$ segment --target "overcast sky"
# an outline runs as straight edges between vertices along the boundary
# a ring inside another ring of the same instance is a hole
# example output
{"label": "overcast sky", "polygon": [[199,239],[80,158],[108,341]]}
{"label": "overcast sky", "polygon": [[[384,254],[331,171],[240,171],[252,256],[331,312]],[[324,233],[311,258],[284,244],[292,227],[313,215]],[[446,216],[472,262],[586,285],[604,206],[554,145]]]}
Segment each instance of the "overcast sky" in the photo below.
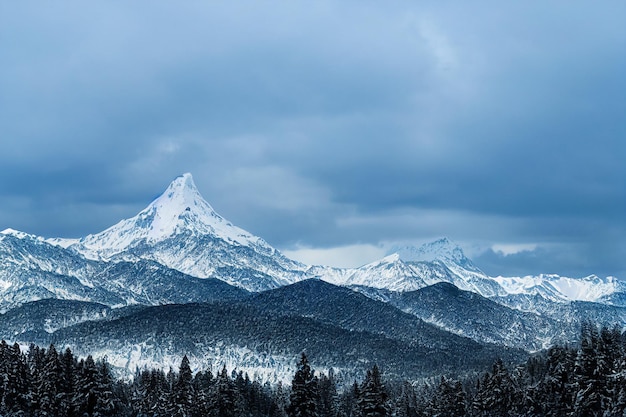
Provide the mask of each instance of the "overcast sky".
{"label": "overcast sky", "polygon": [[523,275],[543,272],[579,276],[593,274],[626,277],[626,5],[624,0],[491,2],[258,1],[250,2],[72,1],[39,2],[0,0],[0,230],[8,227],[43,236],[77,237],[97,232],[141,210],[178,175],[190,171],[201,193],[221,215],[301,261],[353,267],[380,258],[393,243],[421,243],[446,236],[462,245],[478,266],[491,275]]}

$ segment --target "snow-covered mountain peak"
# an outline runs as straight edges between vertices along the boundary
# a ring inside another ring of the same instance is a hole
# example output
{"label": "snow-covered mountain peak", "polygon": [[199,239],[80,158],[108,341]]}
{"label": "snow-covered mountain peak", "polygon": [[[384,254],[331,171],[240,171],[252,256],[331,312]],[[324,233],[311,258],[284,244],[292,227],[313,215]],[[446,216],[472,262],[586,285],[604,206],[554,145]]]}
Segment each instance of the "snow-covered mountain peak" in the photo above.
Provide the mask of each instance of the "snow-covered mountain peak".
{"label": "snow-covered mountain peak", "polygon": [[91,258],[107,258],[123,251],[142,242],[152,244],[180,235],[204,236],[209,235],[225,241],[230,244],[245,246],[253,245],[265,247],[269,247],[263,240],[235,226],[218,214],[202,196],[196,187],[191,174],[187,173],[174,179],[164,192],[134,217],[123,220],[111,227],[100,233],[86,236],[74,248]]}
{"label": "snow-covered mountain peak", "polygon": [[561,276],[553,274],[542,274],[535,276],[513,277],[505,277],[499,276],[492,279],[502,286],[508,294],[523,294],[540,295],[553,301],[590,301],[594,302],[617,292],[622,292],[626,289],[622,281],[617,280],[613,277],[608,277],[603,279],[595,275],[591,275],[583,278],[573,278]]}
{"label": "snow-covered mountain peak", "polygon": [[377,264],[392,263],[397,262],[402,259],[399,253],[392,253],[379,260],[369,264],[370,265]]}
{"label": "snow-covered mountain peak", "polygon": [[185,173],[172,181],[163,194],[162,194],[152,202],[148,208],[154,207],[163,212],[167,211],[169,214],[178,216],[185,211],[193,211],[199,214],[203,214],[209,217],[219,217],[208,203],[203,198],[196,187],[191,173]]}
{"label": "snow-covered mountain peak", "polygon": [[[148,238],[155,240],[172,235],[180,228],[192,230],[199,228],[201,232],[211,232],[211,226],[220,225],[234,227],[217,213],[201,195],[196,187],[191,174],[187,173],[175,178],[162,195],[157,198],[145,209],[137,215],[147,220],[145,224],[138,224],[138,226],[148,229]],[[208,225],[210,230],[205,230]]]}
{"label": "snow-covered mountain peak", "polygon": [[389,253],[398,255],[402,260],[412,262],[432,262],[437,260],[445,262],[450,262],[462,265],[469,261],[459,246],[446,237],[440,239],[417,247],[410,245],[392,247]]}
{"label": "snow-covered mountain peak", "polygon": [[19,238],[23,238],[29,236],[27,233],[16,230],[11,228],[8,228],[1,231],[0,230],[0,235],[7,235],[14,236]]}
{"label": "snow-covered mountain peak", "polygon": [[43,238],[38,236],[10,228],[8,228],[1,231],[0,232],[0,237],[6,236],[10,236],[18,239],[25,240],[32,240],[43,241]]}

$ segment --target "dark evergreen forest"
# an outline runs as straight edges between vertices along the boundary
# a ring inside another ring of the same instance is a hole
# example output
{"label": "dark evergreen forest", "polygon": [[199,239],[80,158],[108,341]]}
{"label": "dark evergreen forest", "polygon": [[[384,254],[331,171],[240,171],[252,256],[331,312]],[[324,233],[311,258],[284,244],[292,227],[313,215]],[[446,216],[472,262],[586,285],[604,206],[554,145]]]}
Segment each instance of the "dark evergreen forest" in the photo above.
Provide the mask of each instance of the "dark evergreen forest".
{"label": "dark evergreen forest", "polygon": [[306,355],[302,354],[290,387],[279,384],[274,386],[250,380],[247,375],[229,371],[225,367],[214,374],[210,371],[192,373],[188,360],[184,356],[178,370],[166,372],[155,369],[138,370],[132,382],[115,380],[108,362],[100,360],[76,358],[69,348],[59,353],[53,344],[46,349],[31,345],[28,351],[22,352],[19,346],[0,342],[0,416],[56,416],[60,417],[115,416],[153,417],[162,416],[330,417],[393,416],[401,417],[510,416],[626,416],[626,338],[619,329],[599,328],[587,322],[582,328],[580,344],[576,347],[556,346],[533,356],[524,364],[512,366],[497,360],[489,371],[482,374],[454,378],[442,376],[417,383],[384,380],[384,364],[372,367],[361,380],[348,387],[338,387],[332,370],[327,374],[314,372]]}

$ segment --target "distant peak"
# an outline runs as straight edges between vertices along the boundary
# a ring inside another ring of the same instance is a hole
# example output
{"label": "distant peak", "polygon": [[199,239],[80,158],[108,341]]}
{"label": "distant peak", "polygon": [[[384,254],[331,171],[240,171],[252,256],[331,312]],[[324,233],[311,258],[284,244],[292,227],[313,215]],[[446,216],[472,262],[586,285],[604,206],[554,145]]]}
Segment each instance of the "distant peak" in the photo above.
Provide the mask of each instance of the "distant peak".
{"label": "distant peak", "polygon": [[1,231],[0,230],[0,234],[13,236],[21,239],[27,237],[34,237],[34,236],[27,233],[16,230],[11,228],[8,228]]}
{"label": "distant peak", "polygon": [[452,262],[460,264],[468,261],[460,246],[446,237],[434,241],[417,247],[413,245],[409,245],[393,246],[388,254],[397,254],[399,258],[405,261],[414,261],[431,262],[436,260]]}
{"label": "distant peak", "polygon": [[400,254],[397,251],[386,256],[380,260],[380,262],[389,263],[393,263],[399,261],[401,258]]}

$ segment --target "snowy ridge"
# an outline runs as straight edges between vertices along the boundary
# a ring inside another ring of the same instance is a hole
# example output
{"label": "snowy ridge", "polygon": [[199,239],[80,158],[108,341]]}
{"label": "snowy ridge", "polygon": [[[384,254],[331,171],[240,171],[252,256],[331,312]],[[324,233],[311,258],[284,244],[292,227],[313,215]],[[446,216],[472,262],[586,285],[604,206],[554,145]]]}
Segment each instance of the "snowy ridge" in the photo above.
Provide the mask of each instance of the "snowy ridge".
{"label": "snowy ridge", "polygon": [[338,285],[363,286],[400,292],[414,291],[441,282],[451,283],[461,289],[478,293],[487,297],[506,295],[505,290],[496,282],[491,279],[468,259],[458,245],[447,238],[443,238],[434,242],[418,247],[408,246],[394,247],[387,256],[382,259],[355,269],[345,270],[317,267],[316,272],[323,280]]}
{"label": "snowy ridge", "polygon": [[[403,292],[416,290],[441,282],[448,282],[463,290],[471,291],[489,298],[524,295],[537,296],[555,302],[586,301],[626,304],[626,285],[613,277],[603,279],[593,276],[578,279],[551,275],[541,275],[534,277],[489,277],[469,260],[458,245],[446,238],[417,247],[407,245],[394,247],[384,259],[356,268],[336,268],[324,266],[308,266],[287,258],[260,238],[234,225],[216,212],[198,191],[190,173],[175,178],[163,193],[135,216],[121,221],[102,232],[79,239],[44,238],[11,229],[0,232],[0,291],[3,299],[11,299],[12,306],[32,296],[18,296],[12,291],[41,283],[36,291],[38,299],[49,296],[87,300],[94,287],[94,270],[103,268],[87,261],[115,263],[147,260],[198,278],[216,278],[249,291],[263,291],[310,278],[318,278],[337,285],[360,286]],[[71,282],[72,290],[49,281],[55,276],[75,278],[79,282]],[[35,271],[40,277],[21,284],[19,278],[33,274],[24,271]],[[131,294],[124,294],[121,299],[128,303],[137,302]]]}
{"label": "snowy ridge", "polygon": [[29,237],[36,238],[36,236],[25,233],[11,228],[7,228],[7,229],[0,231],[1,236],[2,235],[8,235],[16,237],[21,239]]}
{"label": "snowy ridge", "polygon": [[396,254],[405,261],[416,262],[432,262],[437,260],[449,263],[461,264],[470,262],[459,246],[446,237],[433,242],[427,243],[419,247],[409,245],[392,247],[388,255]]}
{"label": "snowy ridge", "polygon": [[626,285],[622,282],[613,277],[600,278],[594,275],[582,278],[573,278],[565,277],[553,274],[542,274],[537,276],[513,277],[504,277],[500,276],[491,278],[496,282],[510,295],[520,294],[531,295],[539,295],[552,301],[560,302],[575,301],[583,301],[596,302],[604,297],[620,292],[626,291]]}
{"label": "snowy ridge", "polygon": [[[96,302],[106,306],[114,313],[152,305],[193,305],[188,316],[183,315],[169,327],[171,332],[188,331],[198,307],[244,299],[251,292],[263,292],[311,278],[355,289],[372,299],[382,301],[455,334],[467,336],[481,342],[490,342],[531,351],[547,346],[559,338],[571,340],[569,331],[584,318],[626,324],[626,308],[615,306],[626,306],[626,285],[617,279],[596,277],[573,278],[550,275],[519,277],[489,277],[468,259],[459,245],[446,238],[418,247],[398,246],[382,259],[357,268],[336,268],[325,266],[308,266],[287,258],[260,238],[234,225],[218,214],[199,193],[189,173],[176,178],[161,195],[135,216],[121,221],[102,232],[79,239],[47,239],[11,229],[0,232],[0,311],[5,312],[35,300],[56,299]],[[70,334],[80,326],[65,327],[93,318],[90,314],[72,312],[66,318],[44,322],[43,333],[55,331],[55,337],[66,334],[66,343],[75,349],[84,344],[87,337],[94,337],[83,352],[107,356],[115,366],[132,372],[136,366],[178,366],[184,349],[197,369],[215,366],[243,370],[265,381],[284,381],[293,374],[293,353],[302,347],[293,345],[291,354],[286,354],[284,345],[295,326],[284,328],[287,315],[272,322],[279,341],[274,351],[268,352],[266,343],[253,338],[242,344],[223,340],[225,332],[208,339],[205,325],[217,316],[224,322],[224,314],[209,314],[194,322],[201,340],[194,337],[183,347],[175,344],[178,336],[155,341],[154,335],[161,334],[161,323],[143,339],[109,342],[148,325],[154,317],[111,332],[111,338],[98,339],[109,321],[94,314],[99,324],[73,339]],[[341,304],[348,297],[340,296],[325,304],[320,302],[327,290],[320,290],[319,281],[309,281],[307,285],[318,290],[302,291],[293,305],[302,306],[302,299],[310,300],[312,306]],[[241,314],[247,300],[234,310],[228,329],[237,328],[232,323],[255,323],[258,313]],[[318,312],[313,315],[303,314],[310,326],[317,326]],[[368,317],[370,310],[351,315],[360,322]],[[320,339],[318,346],[327,345],[330,333]],[[328,362],[337,369],[349,372],[349,368]],[[160,320],[167,322],[171,313],[164,313]],[[242,332],[237,338],[250,337],[250,332]],[[258,331],[267,332],[268,326],[263,324]],[[575,303],[571,301],[591,301],[595,303]],[[413,292],[427,294],[421,298]]]}
{"label": "snowy ridge", "polygon": [[251,291],[260,291],[290,284],[307,277],[306,266],[287,258],[260,238],[234,225],[218,214],[197,190],[191,175],[187,173],[176,178],[161,195],[135,216],[121,221],[100,233],[90,235],[68,246],[69,250],[80,254],[88,259],[112,262],[135,262],[142,259],[157,262],[167,267],[198,278],[216,278],[238,287]]}
{"label": "snowy ridge", "polygon": [[315,267],[310,270],[325,281],[338,285],[367,287],[401,292],[414,291],[441,282],[448,282],[462,290],[474,292],[488,298],[495,298],[520,295],[539,296],[552,302],[565,303],[573,301],[584,301],[604,303],[609,301],[611,295],[626,293],[626,284],[614,277],[600,278],[594,275],[582,278],[574,278],[543,274],[537,276],[515,277],[490,277],[473,264],[465,255],[460,247],[448,238],[444,238],[418,247],[406,245],[393,247],[388,255],[381,259],[358,268],[346,269]]}
{"label": "snowy ridge", "polygon": [[42,237],[30,234],[10,228],[0,231],[0,238],[3,236],[11,236],[15,237],[19,239],[29,239],[47,243],[64,248],[66,248],[78,242],[78,239],[52,238],[47,239]]}

